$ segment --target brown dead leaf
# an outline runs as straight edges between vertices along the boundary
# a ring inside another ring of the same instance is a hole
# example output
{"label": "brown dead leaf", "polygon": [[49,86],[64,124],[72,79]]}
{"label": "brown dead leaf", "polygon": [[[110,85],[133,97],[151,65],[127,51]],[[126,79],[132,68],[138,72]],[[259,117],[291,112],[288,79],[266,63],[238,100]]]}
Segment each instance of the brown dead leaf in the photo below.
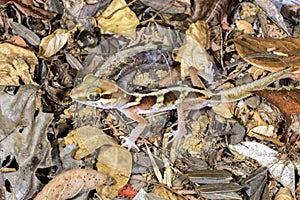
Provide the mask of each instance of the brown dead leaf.
{"label": "brown dead leaf", "polygon": [[86,191],[91,190],[104,184],[110,182],[109,177],[95,170],[87,169],[71,169],[57,176],[50,181],[34,199],[36,200],[49,199],[54,199],[59,200],[68,199],[73,197],[77,195],[78,193]]}
{"label": "brown dead leaf", "polygon": [[223,1],[217,0],[213,0],[209,1],[203,0],[195,0],[193,5],[193,14],[191,18],[194,21],[200,20],[204,20],[210,24],[210,26],[214,26],[221,23],[222,19],[224,18],[228,11],[228,8],[231,2],[230,0],[221,0]]}
{"label": "brown dead leaf", "polygon": [[255,66],[272,72],[275,72],[287,67],[293,67],[297,68],[291,73],[300,73],[300,38],[286,38],[282,39],[264,38],[251,37],[247,35],[241,35],[236,38],[233,41],[236,47],[238,54],[245,60]]}
{"label": "brown dead leaf", "polygon": [[285,89],[275,90],[266,89],[258,91],[253,91],[253,93],[262,97],[277,107],[284,116],[286,120],[286,130],[288,129],[292,121],[291,115],[294,114],[299,114],[300,112],[300,90],[296,89],[289,90]]}
{"label": "brown dead leaf", "polygon": [[56,15],[56,14],[34,6],[33,1],[23,0],[11,0],[13,1],[7,0],[1,0],[0,3],[0,5],[12,4],[17,7],[20,11],[26,15],[33,16],[31,17],[42,19],[53,19]]}

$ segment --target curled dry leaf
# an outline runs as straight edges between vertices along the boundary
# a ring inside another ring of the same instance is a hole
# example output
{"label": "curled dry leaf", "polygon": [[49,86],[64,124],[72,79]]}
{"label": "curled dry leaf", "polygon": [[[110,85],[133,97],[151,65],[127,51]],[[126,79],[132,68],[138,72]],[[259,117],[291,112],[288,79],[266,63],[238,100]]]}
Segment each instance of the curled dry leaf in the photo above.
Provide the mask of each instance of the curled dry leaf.
{"label": "curled dry leaf", "polygon": [[283,115],[284,115],[286,122],[286,130],[288,129],[292,121],[291,115],[294,114],[299,114],[300,112],[300,90],[296,89],[289,90],[285,89],[275,90],[266,89],[258,91],[253,91],[253,93],[260,96],[264,98],[278,108]]}
{"label": "curled dry leaf", "polygon": [[18,8],[23,14],[34,17],[35,18],[44,19],[51,19],[55,17],[57,13],[53,13],[43,9],[39,8],[35,6],[32,0],[12,0],[14,1],[8,0],[1,0],[0,3],[0,5],[12,4]]}
{"label": "curled dry leaf", "polygon": [[33,52],[27,49],[7,43],[2,43],[4,44],[0,44],[0,50],[1,48],[0,57],[0,85],[20,85],[20,82],[23,82],[25,84],[35,84],[33,80],[32,79],[34,73],[35,67],[35,66],[38,62],[37,58]]}
{"label": "curled dry leaf", "polygon": [[300,73],[300,38],[287,38],[281,39],[263,38],[251,37],[247,35],[241,35],[236,38],[233,41],[236,47],[238,54],[245,60],[255,66],[272,72],[275,72],[287,67],[295,67],[295,70],[291,73]]}
{"label": "curled dry leaf", "polygon": [[[124,7],[127,6],[125,0],[113,0],[112,2],[102,14],[104,17],[99,19],[98,23],[101,29],[101,33],[106,34],[112,34],[121,35],[132,38],[135,38],[135,30],[139,22],[135,14],[129,7]],[[117,11],[116,12],[117,9],[121,9]]]}
{"label": "curled dry leaf", "polygon": [[39,48],[39,55],[43,57],[49,57],[55,54],[56,53],[66,44],[69,37],[71,31],[62,29],[59,29],[55,31],[55,32],[48,36],[43,38],[41,41]]}
{"label": "curled dry leaf", "polygon": [[60,174],[50,181],[34,199],[35,200],[43,200],[52,199],[59,200],[68,199],[73,197],[77,195],[78,193],[94,189],[104,184],[112,182],[109,177],[95,170],[87,169],[72,169]]}

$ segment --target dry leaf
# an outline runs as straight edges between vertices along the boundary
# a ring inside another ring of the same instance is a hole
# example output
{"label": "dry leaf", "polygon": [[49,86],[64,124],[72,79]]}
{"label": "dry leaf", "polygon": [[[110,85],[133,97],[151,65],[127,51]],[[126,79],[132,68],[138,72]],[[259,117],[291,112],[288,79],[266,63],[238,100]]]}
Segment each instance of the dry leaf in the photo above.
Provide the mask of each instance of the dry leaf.
{"label": "dry leaf", "polygon": [[253,142],[242,142],[241,144],[235,145],[229,145],[229,149],[232,151],[238,152],[237,153],[255,160],[260,164],[264,166],[268,167],[268,170],[272,176],[284,186],[288,188],[292,191],[292,194],[295,194],[295,173],[294,166],[292,162],[288,160],[281,160],[277,158],[281,155],[276,151],[272,149],[265,145],[259,143]]}
{"label": "dry leaf", "polygon": [[194,23],[192,23],[189,27],[189,28],[186,32],[186,34],[190,36],[200,44],[206,49],[209,49],[210,47],[210,36],[208,24],[204,21],[198,21]]}
{"label": "dry leaf", "polygon": [[109,186],[102,186],[97,188],[97,192],[102,195],[110,199],[114,199],[128,182],[131,175],[132,163],[132,156],[130,152],[126,149],[122,147],[113,145],[113,146],[109,145],[105,145],[100,148],[98,156],[97,170],[102,172],[113,178],[117,182],[113,185]]}
{"label": "dry leaf", "polygon": [[253,28],[251,24],[248,22],[244,20],[237,20],[236,23],[236,25],[239,30],[240,31],[247,34],[253,34],[255,33]]}
{"label": "dry leaf", "polygon": [[291,194],[290,190],[287,188],[280,188],[280,189],[276,195],[275,198],[275,200],[293,200],[293,196]]}
{"label": "dry leaf", "polygon": [[1,0],[0,3],[0,5],[12,4],[17,7],[20,11],[26,15],[31,16],[35,18],[44,19],[51,19],[55,17],[57,13],[53,13],[42,9],[35,6],[32,0]]}
{"label": "dry leaf", "polygon": [[[139,22],[135,14],[129,7],[124,7],[128,5],[126,4],[125,0],[113,0],[112,2],[106,9],[102,14],[103,18],[100,18],[98,22],[101,29],[101,33],[104,34],[112,34],[121,35],[132,38],[135,38],[135,30]],[[113,12],[117,10],[117,9],[121,9],[114,13]]]}
{"label": "dry leaf", "polygon": [[284,19],[280,12],[280,11],[274,4],[272,0],[255,0],[256,3],[266,12],[267,16],[274,20],[289,36],[290,34],[288,30],[284,21]]}
{"label": "dry leaf", "polygon": [[76,143],[79,147],[79,149],[77,150],[74,158],[78,160],[88,155],[93,153],[96,149],[104,145],[117,145],[112,138],[99,129],[95,127],[89,126],[84,126],[70,132],[64,139],[66,145],[73,144],[71,143]]}
{"label": "dry leaf", "polygon": [[2,43],[4,44],[0,44],[0,50],[1,48],[0,57],[0,85],[20,85],[21,81],[25,84],[35,84],[33,80],[32,79],[34,73],[35,67],[35,66],[38,62],[37,58],[34,53],[26,48],[24,48],[7,43]]}
{"label": "dry leaf", "polygon": [[215,26],[221,23],[222,19],[225,17],[228,12],[228,8],[231,2],[231,0],[212,0],[208,1],[204,0],[195,0],[193,4],[194,6],[193,10],[194,12],[191,18],[191,19],[195,21],[198,20],[204,20],[209,23],[211,27]]}
{"label": "dry leaf", "polygon": [[213,82],[213,65],[209,58],[209,56],[205,49],[201,44],[206,44],[207,46],[207,41],[201,41],[199,40],[207,38],[207,36],[200,37],[197,35],[204,35],[202,34],[206,32],[202,30],[199,29],[203,26],[200,26],[199,22],[195,24],[191,24],[189,28],[186,32],[186,35],[185,40],[181,47],[177,50],[176,55],[177,56],[173,59],[181,63],[181,77],[183,80],[187,77],[190,76],[189,71],[191,67],[197,68],[196,69],[199,75],[209,82]]}
{"label": "dry leaf", "polygon": [[264,89],[264,90],[257,91],[253,91],[253,93],[262,97],[277,107],[284,116],[286,121],[286,130],[288,129],[292,121],[291,115],[300,113],[300,90],[296,89],[289,90],[285,89],[275,90]]}
{"label": "dry leaf", "polygon": [[20,36],[26,40],[29,43],[35,46],[39,45],[40,43],[40,38],[32,31],[25,26],[21,24],[14,22],[11,20],[10,19],[9,24],[16,34]]}
{"label": "dry leaf", "polygon": [[51,199],[60,200],[72,198],[81,192],[88,191],[100,186],[106,183],[110,183],[109,177],[95,170],[87,169],[71,169],[57,176],[50,181],[34,199],[36,200]]}
{"label": "dry leaf", "polygon": [[47,36],[42,39],[40,44],[39,47],[39,55],[43,57],[50,57],[56,53],[66,44],[69,37],[71,31],[62,29],[58,29],[53,33],[52,34]]}
{"label": "dry leaf", "polygon": [[23,86],[20,86],[18,90],[13,92],[14,94],[7,92],[7,87],[0,87],[0,127],[1,149],[0,156],[2,160],[6,159],[13,156],[16,162],[15,166],[19,166],[17,171],[8,173],[4,173],[5,181],[10,183],[11,192],[6,192],[7,199],[29,199],[40,190],[40,186],[41,182],[36,178],[36,170],[41,167],[46,168],[54,165],[51,155],[51,144],[47,138],[47,134],[49,126],[53,120],[53,114],[39,111],[40,94],[38,86],[27,85]]}
{"label": "dry leaf", "polygon": [[251,37],[247,35],[241,35],[236,38],[233,41],[235,45],[239,55],[248,62],[255,66],[269,71],[274,72],[278,71],[287,67],[293,67],[297,68],[292,73],[300,73],[300,38],[289,38],[281,39],[263,38]]}

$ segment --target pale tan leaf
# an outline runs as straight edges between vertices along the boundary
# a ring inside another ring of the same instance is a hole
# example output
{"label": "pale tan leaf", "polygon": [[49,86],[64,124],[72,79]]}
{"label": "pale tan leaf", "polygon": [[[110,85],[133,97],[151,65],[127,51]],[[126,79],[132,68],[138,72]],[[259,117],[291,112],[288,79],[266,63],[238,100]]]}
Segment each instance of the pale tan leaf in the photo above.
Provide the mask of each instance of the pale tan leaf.
{"label": "pale tan leaf", "polygon": [[191,24],[189,28],[186,32],[186,35],[185,40],[182,46],[177,50],[175,60],[181,63],[181,78],[184,79],[189,76],[190,76],[189,71],[191,67],[193,67],[197,70],[198,74],[208,81],[211,82],[213,79],[213,72],[212,63],[209,58],[209,56],[202,44],[207,44],[207,41],[201,41],[204,39],[208,37],[209,36],[202,37],[196,36],[199,34],[203,34],[204,32],[200,30],[202,26],[195,24]]}
{"label": "pale tan leaf", "polygon": [[77,150],[74,158],[76,159],[80,159],[88,155],[93,153],[96,149],[104,145],[117,145],[112,138],[99,129],[95,127],[89,126],[84,126],[70,132],[64,139],[66,145],[73,144],[71,143],[75,143],[78,145],[79,149]]}
{"label": "pale tan leaf", "polygon": [[125,185],[127,184],[131,175],[132,163],[132,156],[130,152],[126,149],[122,147],[113,145],[106,145],[101,147],[98,155],[97,170],[102,172],[106,174],[114,179],[116,183],[110,186],[102,186],[97,188],[97,192],[102,195],[110,199],[114,199]]}
{"label": "pale tan leaf", "polygon": [[[106,34],[112,34],[121,35],[132,38],[135,38],[135,30],[139,22],[134,12],[130,10],[130,8],[124,6],[127,6],[125,0],[113,0],[112,2],[102,14],[104,17],[99,19],[98,23],[101,29],[101,33]],[[117,9],[121,9],[114,13],[113,12],[117,10]]]}
{"label": "pale tan leaf", "polygon": [[280,188],[280,189],[276,195],[275,198],[275,200],[293,200],[293,198],[289,189],[287,188]]}
{"label": "pale tan leaf", "polygon": [[70,35],[70,31],[69,30],[59,29],[55,31],[55,32],[48,36],[44,37],[41,41],[39,48],[39,55],[43,57],[50,57],[56,53],[66,44],[68,39]]}
{"label": "pale tan leaf", "polygon": [[35,66],[38,62],[37,58],[33,52],[25,48],[24,48],[7,43],[2,43],[4,44],[0,44],[0,85],[20,85],[20,81],[26,84],[35,84],[33,80],[32,79],[34,73],[35,67]]}
{"label": "pale tan leaf", "polygon": [[247,34],[253,34],[255,33],[253,28],[251,24],[248,22],[244,20],[237,20],[236,23],[236,25],[239,30],[240,31]]}
{"label": "pale tan leaf", "polygon": [[109,182],[109,177],[95,170],[89,169],[72,169],[60,174],[50,181],[34,199],[37,200],[45,200],[52,199],[59,200],[68,199],[73,197],[77,195],[78,193],[86,191],[91,190],[104,184]]}

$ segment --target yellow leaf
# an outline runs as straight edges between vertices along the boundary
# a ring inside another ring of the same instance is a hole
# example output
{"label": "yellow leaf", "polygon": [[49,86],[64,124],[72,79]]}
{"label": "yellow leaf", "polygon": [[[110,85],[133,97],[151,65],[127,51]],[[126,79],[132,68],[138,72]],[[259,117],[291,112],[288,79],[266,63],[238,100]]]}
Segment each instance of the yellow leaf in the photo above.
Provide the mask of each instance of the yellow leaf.
{"label": "yellow leaf", "polygon": [[78,149],[75,154],[74,158],[79,160],[80,159],[88,155],[93,153],[96,149],[104,145],[117,145],[112,138],[99,129],[95,127],[89,126],[84,126],[70,132],[64,139],[66,145],[72,144],[73,143],[77,144],[79,148]]}
{"label": "yellow leaf", "polygon": [[0,55],[0,85],[12,85],[16,86],[21,84],[19,83],[22,82],[26,84],[35,84],[32,78],[34,74],[35,66],[38,62],[37,58],[33,52],[25,48],[24,48],[7,43],[2,43],[4,44],[0,44],[0,50],[1,48]]}
{"label": "yellow leaf", "polygon": [[[126,37],[129,37],[133,39],[135,38],[135,30],[137,26],[139,23],[139,21],[136,16],[135,13],[128,8],[126,3],[125,0],[113,0],[113,1],[107,8],[103,13],[104,18],[100,18],[98,22],[101,29],[101,33],[104,34],[111,34],[122,35]],[[117,9],[121,9],[116,12],[110,17],[110,16],[113,12],[117,10]]]}
{"label": "yellow leaf", "polygon": [[126,149],[122,147],[118,146],[112,146],[106,145],[101,147],[98,155],[97,170],[106,174],[115,180],[115,184],[110,186],[103,185],[96,189],[98,193],[110,199],[114,199],[118,194],[122,188],[126,185],[129,180],[131,175],[132,163],[132,156],[130,152]]}

